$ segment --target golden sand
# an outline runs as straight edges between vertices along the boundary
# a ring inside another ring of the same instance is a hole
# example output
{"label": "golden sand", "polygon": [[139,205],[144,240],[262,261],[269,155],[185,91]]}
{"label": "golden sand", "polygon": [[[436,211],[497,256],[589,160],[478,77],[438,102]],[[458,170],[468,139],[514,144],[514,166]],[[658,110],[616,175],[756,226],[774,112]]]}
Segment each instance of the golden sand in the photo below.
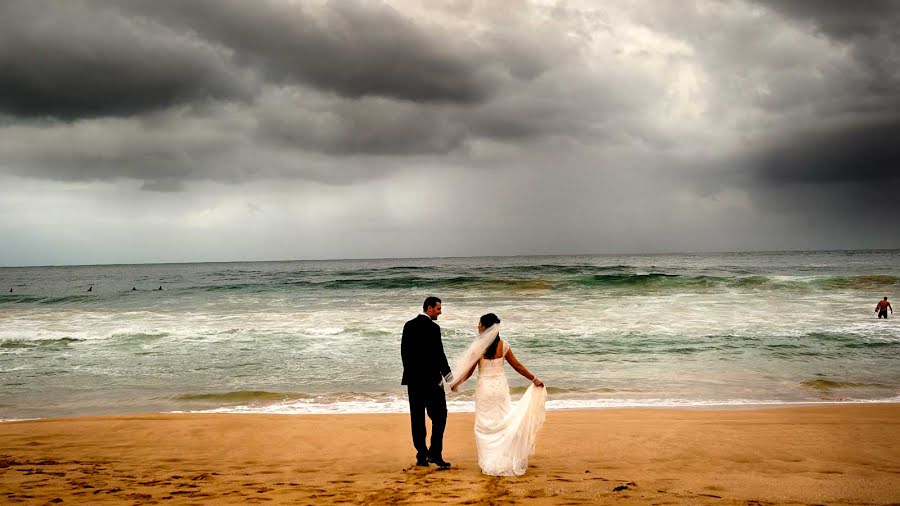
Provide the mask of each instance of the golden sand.
{"label": "golden sand", "polygon": [[872,504],[900,503],[900,403],[722,410],[680,409],[615,409],[549,412],[527,475],[516,478],[483,477],[478,468],[470,414],[450,414],[443,456],[454,465],[449,471],[415,468],[407,415],[282,415],[166,414],[42,420],[0,424],[0,503],[133,504],[357,503],[362,504],[594,504],[598,503],[689,504],[835,503]]}

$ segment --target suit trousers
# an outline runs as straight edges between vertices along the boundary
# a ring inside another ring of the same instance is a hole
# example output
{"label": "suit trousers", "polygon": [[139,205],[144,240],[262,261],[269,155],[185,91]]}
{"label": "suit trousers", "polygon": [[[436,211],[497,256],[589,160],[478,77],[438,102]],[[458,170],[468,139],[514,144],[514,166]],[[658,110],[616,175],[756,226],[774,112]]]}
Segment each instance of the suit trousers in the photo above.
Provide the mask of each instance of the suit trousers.
{"label": "suit trousers", "polygon": [[[438,384],[432,385],[408,385],[408,394],[410,409],[410,418],[413,443],[417,453],[417,461],[425,461],[428,456],[435,460],[442,460],[442,443],[447,417],[447,410],[445,394],[442,386]],[[426,443],[426,433],[425,416],[426,412],[432,423],[432,432],[430,450]]]}

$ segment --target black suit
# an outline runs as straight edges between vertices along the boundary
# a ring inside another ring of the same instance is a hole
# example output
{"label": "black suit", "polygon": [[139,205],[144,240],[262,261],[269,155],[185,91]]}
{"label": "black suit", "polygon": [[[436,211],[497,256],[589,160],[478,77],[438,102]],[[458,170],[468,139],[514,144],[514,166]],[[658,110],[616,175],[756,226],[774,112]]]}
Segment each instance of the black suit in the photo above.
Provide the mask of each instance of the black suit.
{"label": "black suit", "polygon": [[[417,461],[424,462],[428,456],[437,461],[442,460],[442,440],[447,418],[446,398],[440,381],[451,371],[442,346],[440,327],[427,315],[420,315],[404,324],[401,346],[403,369],[402,384],[407,385],[409,398],[412,436],[414,445],[417,451]],[[425,442],[426,436],[425,417],[426,411],[432,422],[432,433],[430,451]]]}

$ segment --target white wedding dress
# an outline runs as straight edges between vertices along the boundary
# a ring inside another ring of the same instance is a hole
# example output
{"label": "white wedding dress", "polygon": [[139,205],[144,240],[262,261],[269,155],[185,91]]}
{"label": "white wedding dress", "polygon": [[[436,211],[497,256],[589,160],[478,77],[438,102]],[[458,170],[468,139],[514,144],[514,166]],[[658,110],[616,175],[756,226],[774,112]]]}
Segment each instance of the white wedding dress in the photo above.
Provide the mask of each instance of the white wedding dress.
{"label": "white wedding dress", "polygon": [[543,424],[545,418],[546,388],[539,388],[532,384],[514,407],[511,402],[509,387],[504,371],[505,356],[510,347],[504,340],[503,357],[495,359],[481,358],[478,362],[478,375],[475,392],[475,433],[479,464],[484,474],[498,476],[521,476],[527,471],[529,455],[534,453],[536,434]]}

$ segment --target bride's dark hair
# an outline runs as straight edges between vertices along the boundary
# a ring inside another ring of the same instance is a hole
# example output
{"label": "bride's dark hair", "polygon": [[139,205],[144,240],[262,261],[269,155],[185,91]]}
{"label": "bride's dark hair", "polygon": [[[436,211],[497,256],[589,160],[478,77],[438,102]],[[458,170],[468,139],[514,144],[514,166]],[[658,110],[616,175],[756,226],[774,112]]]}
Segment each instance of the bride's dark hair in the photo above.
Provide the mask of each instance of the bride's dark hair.
{"label": "bride's dark hair", "polygon": [[[488,313],[480,317],[480,324],[486,329],[491,327],[492,325],[501,323],[499,317],[493,313]],[[497,336],[485,351],[484,357],[489,359],[493,358],[500,340],[499,332]]]}

